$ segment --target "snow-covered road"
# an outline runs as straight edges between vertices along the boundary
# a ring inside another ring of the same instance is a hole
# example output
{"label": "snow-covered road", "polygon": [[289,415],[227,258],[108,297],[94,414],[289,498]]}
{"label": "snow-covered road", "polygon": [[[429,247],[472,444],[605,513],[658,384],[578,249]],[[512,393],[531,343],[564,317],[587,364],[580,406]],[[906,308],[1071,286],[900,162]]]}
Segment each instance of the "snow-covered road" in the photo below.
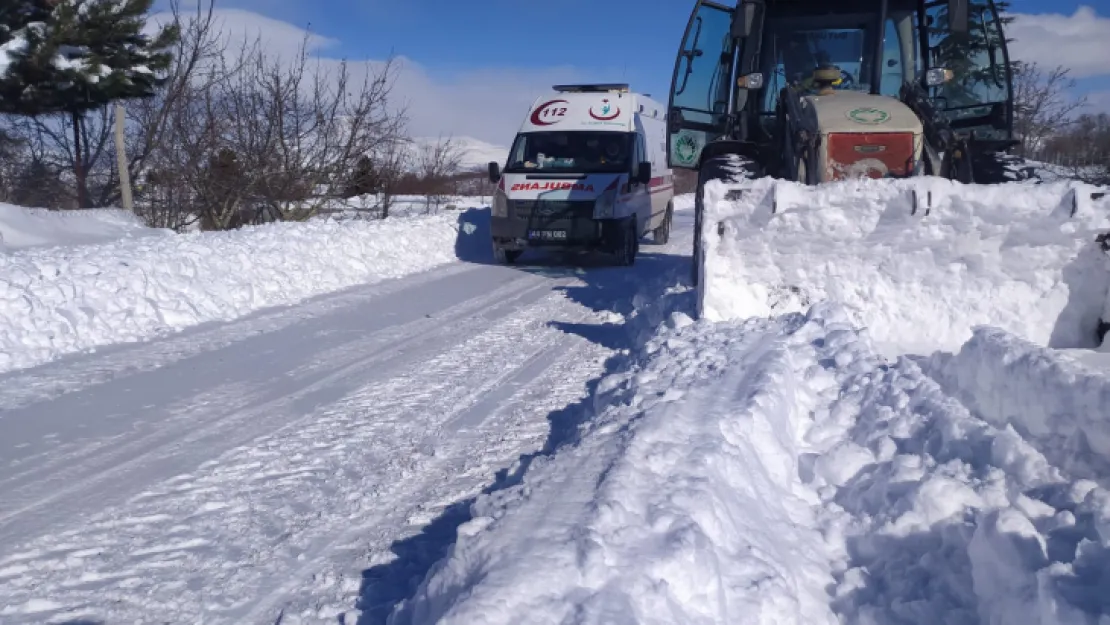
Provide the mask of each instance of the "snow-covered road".
{"label": "snow-covered road", "polygon": [[460,263],[251,315],[237,321],[197,326],[166,338],[74,356],[0,376],[0,621],[9,624],[71,622],[280,623],[311,622],[381,622],[395,603],[409,596],[470,515],[467,502],[481,493],[513,483],[534,455],[552,453],[588,413],[589,385],[617,363],[650,324],[633,317],[636,304],[660,298],[689,272],[690,214],[679,212],[669,246],[644,245],[635,268],[597,266],[578,271],[543,262],[520,268]]}

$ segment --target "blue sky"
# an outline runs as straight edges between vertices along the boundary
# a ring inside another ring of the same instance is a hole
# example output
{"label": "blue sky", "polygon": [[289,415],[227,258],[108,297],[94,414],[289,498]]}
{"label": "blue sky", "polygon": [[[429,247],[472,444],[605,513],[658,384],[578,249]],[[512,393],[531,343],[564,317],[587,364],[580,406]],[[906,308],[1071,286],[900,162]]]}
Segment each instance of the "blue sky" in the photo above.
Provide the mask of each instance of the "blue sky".
{"label": "blue sky", "polygon": [[[473,92],[477,79],[501,78],[487,90],[520,90],[529,94],[509,97],[513,103],[533,98],[537,88],[546,89],[552,80],[574,79],[628,82],[637,90],[665,99],[676,52],[693,0],[574,0],[527,2],[516,0],[406,0],[217,0],[217,7],[243,9],[302,28],[335,41],[318,52],[324,56],[354,59],[381,59],[394,52],[418,64],[423,80]],[[1055,13],[1070,17],[1081,4],[1092,8],[1100,19],[1110,19],[1110,0],[1013,0],[1011,12],[1023,14]],[[1073,23],[1054,26],[1050,37],[1037,30],[1022,30],[1043,55],[1063,55],[1055,39],[1075,41]],[[1087,76],[1081,83],[1083,92],[1104,92],[1110,110],[1110,72],[1087,66]],[[518,119],[472,133],[466,128],[449,129],[451,133],[470,134],[489,141],[508,142]],[[1103,51],[1076,51],[1073,46],[1069,59],[1085,53],[1088,61]],[[437,99],[451,99],[446,88],[435,91]]]}

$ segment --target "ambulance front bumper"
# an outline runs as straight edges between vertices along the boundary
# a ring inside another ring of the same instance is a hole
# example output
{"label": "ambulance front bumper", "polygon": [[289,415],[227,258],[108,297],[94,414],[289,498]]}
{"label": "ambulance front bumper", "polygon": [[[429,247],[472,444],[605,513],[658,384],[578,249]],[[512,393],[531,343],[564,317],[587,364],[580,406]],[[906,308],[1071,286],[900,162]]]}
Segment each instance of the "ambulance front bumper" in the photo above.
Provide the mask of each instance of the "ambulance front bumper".
{"label": "ambulance front bumper", "polygon": [[491,217],[491,235],[496,242],[518,246],[554,246],[595,247],[603,240],[603,222],[593,218],[593,201],[553,202],[545,205],[527,201],[509,201],[509,217]]}

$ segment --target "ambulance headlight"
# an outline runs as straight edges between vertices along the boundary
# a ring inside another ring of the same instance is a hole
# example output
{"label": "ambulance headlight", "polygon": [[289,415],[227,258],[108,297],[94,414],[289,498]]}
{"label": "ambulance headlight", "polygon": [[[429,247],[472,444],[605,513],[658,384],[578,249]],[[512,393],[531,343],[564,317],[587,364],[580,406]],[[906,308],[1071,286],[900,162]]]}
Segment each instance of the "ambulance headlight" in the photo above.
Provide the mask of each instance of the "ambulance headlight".
{"label": "ambulance headlight", "polygon": [[615,213],[615,207],[617,196],[618,188],[615,187],[602,193],[595,201],[594,214],[594,219],[605,219],[612,218]]}
{"label": "ambulance headlight", "polygon": [[500,191],[494,193],[491,210],[491,215],[494,217],[499,217],[503,218],[509,216],[508,207],[508,200],[506,194]]}

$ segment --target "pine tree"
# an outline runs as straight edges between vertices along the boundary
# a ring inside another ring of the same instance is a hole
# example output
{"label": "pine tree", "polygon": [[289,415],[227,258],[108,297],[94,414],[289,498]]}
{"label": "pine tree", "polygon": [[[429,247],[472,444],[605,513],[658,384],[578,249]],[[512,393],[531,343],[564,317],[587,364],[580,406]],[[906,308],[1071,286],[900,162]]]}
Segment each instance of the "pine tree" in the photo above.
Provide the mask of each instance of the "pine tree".
{"label": "pine tree", "polygon": [[75,172],[77,180],[79,207],[87,204],[80,138],[85,113],[119,100],[152,96],[163,81],[158,75],[168,68],[172,60],[170,49],[181,33],[176,25],[164,26],[153,39],[142,33],[153,0],[4,0],[0,15],[0,113],[35,116],[59,113],[69,114],[75,138]]}

